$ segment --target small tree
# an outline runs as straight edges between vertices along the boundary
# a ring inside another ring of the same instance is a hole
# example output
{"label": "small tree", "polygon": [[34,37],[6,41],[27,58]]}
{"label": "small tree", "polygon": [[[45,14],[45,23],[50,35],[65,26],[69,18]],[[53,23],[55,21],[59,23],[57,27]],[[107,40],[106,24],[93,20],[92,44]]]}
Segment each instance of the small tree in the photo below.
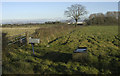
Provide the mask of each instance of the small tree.
{"label": "small tree", "polygon": [[84,6],[83,6],[79,4],[74,4],[73,6],[72,4],[70,8],[69,6],[65,12],[65,16],[66,14],[68,18],[69,17],[73,18],[76,22],[75,27],[76,27],[78,20],[79,18],[80,20],[80,17],[86,14],[87,14],[87,12]]}

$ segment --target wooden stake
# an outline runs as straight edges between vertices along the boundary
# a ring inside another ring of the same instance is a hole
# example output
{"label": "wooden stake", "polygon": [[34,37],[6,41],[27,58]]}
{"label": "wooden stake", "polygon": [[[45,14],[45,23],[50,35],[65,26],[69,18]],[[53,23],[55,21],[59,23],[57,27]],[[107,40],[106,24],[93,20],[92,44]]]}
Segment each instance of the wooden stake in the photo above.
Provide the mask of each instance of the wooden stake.
{"label": "wooden stake", "polygon": [[29,34],[27,30],[26,35],[26,42],[28,46],[29,43]]}

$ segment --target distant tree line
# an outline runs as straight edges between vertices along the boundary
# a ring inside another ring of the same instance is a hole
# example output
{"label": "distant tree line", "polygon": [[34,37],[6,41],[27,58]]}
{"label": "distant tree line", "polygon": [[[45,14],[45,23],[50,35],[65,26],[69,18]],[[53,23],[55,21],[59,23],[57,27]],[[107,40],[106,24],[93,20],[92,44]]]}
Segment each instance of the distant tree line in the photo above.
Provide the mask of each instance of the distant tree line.
{"label": "distant tree line", "polygon": [[115,25],[116,23],[117,25],[120,20],[119,21],[118,16],[120,12],[108,12],[105,14],[101,13],[91,14],[89,17],[89,19],[85,20],[86,24],[89,25],[113,25],[114,24]]}
{"label": "distant tree line", "polygon": [[2,24],[2,27],[16,27],[20,26],[18,27],[22,26],[20,27],[24,26],[25,27],[31,26],[35,25],[33,26],[39,25],[37,26],[42,25],[44,24],[38,23],[27,23],[25,24]]}
{"label": "distant tree line", "polygon": [[58,24],[62,22],[59,21],[47,21],[49,22],[45,22],[45,24]]}
{"label": "distant tree line", "polygon": [[18,24],[2,24],[2,27],[11,27],[24,26],[26,27],[31,26],[36,26],[48,24],[61,24],[63,22],[57,21],[47,21],[49,22],[39,23],[30,23]]}

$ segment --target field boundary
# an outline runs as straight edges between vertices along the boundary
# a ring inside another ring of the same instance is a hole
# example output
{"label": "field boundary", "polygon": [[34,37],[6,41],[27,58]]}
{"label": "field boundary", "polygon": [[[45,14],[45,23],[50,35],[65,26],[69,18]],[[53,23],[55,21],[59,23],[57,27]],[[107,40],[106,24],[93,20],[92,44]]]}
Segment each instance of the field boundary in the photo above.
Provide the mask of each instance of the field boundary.
{"label": "field boundary", "polygon": [[16,45],[20,46],[20,47],[25,45],[28,44],[29,34],[27,31],[16,35],[10,36],[8,38],[9,40],[7,44],[10,45]]}

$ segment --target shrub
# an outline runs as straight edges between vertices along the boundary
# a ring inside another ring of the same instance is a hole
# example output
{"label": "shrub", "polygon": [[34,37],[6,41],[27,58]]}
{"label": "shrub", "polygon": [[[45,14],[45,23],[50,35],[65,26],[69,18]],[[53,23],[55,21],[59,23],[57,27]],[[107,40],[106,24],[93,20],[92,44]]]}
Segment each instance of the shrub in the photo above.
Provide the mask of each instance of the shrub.
{"label": "shrub", "polygon": [[88,60],[88,54],[86,53],[74,53],[72,56],[73,61],[79,61],[83,63],[86,63]]}
{"label": "shrub", "polygon": [[87,66],[81,66],[79,67],[81,72],[85,74],[98,74],[99,72],[96,68]]}

